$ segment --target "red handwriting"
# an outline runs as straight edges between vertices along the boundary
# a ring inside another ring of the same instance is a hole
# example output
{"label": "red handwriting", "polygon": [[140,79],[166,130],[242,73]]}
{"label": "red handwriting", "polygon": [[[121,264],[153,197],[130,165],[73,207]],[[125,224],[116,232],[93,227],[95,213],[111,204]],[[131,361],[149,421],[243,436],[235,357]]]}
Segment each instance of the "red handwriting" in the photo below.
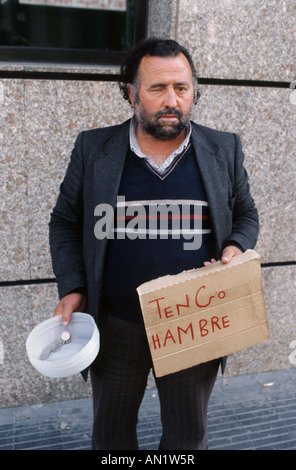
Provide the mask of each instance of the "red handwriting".
{"label": "red handwriting", "polygon": [[199,336],[203,337],[220,330],[230,327],[230,324],[227,315],[220,317],[213,316],[209,319],[200,319],[194,326],[192,322],[185,328],[178,326],[173,329],[168,329],[166,333],[163,338],[159,338],[159,334],[152,335],[151,337],[154,350],[162,348],[172,344],[178,344],[182,345],[184,342],[188,343],[188,338],[193,341]]}
{"label": "red handwriting", "polygon": [[[149,301],[150,304],[155,302],[158,314],[160,319],[165,318],[169,318],[173,317],[177,315],[180,316],[182,311],[182,309],[191,307],[188,294],[186,294],[184,303],[178,303],[174,306],[165,306],[164,303],[165,297],[162,297]],[[209,295],[204,303],[201,303],[201,293],[207,287],[203,284],[196,292],[194,300],[194,305],[201,309],[209,306],[215,297],[215,295]],[[220,300],[224,299],[226,295],[225,291],[219,291],[216,297]]]}

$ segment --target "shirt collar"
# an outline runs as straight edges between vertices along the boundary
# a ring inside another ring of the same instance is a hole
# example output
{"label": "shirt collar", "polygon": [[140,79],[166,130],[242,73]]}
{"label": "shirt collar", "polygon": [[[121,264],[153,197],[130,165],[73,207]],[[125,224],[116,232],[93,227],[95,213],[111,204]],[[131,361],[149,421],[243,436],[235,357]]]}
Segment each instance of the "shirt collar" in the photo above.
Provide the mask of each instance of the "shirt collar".
{"label": "shirt collar", "polygon": [[186,136],[180,146],[168,156],[164,163],[160,167],[149,157],[142,153],[137,141],[136,134],[136,125],[134,117],[130,123],[129,137],[130,141],[130,147],[133,152],[139,157],[144,159],[148,161],[151,166],[156,169],[159,173],[163,173],[178,155],[183,152],[185,148],[189,145],[191,136],[192,128],[190,121],[189,125],[186,131]]}

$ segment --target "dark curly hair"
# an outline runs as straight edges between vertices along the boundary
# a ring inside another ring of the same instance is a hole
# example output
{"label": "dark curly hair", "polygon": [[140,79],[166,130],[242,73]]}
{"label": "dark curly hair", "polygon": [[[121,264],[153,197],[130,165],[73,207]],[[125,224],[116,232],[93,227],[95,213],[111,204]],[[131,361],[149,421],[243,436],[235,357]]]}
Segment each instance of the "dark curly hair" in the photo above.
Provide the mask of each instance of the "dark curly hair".
{"label": "dark curly hair", "polygon": [[182,46],[177,42],[171,39],[149,38],[136,45],[126,56],[121,66],[120,75],[119,87],[122,93],[124,99],[129,101],[129,85],[134,85],[138,76],[138,72],[141,61],[144,56],[169,57],[175,57],[180,53],[184,54],[190,65],[192,72],[195,89],[194,102],[196,103],[200,95],[197,89],[197,73],[191,56],[186,48]]}

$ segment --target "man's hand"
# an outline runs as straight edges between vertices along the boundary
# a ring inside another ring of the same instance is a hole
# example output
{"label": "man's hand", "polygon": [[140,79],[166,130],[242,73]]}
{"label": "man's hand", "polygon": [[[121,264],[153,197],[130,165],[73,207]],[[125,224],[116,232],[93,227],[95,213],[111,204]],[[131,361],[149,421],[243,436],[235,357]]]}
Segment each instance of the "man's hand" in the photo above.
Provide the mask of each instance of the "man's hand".
{"label": "man's hand", "polygon": [[242,251],[238,248],[235,246],[230,245],[226,247],[225,247],[223,251],[222,250],[222,255],[221,259],[222,263],[228,263],[232,258],[241,254],[242,254]]}
{"label": "man's hand", "polygon": [[[226,247],[225,247],[223,251],[222,250],[222,255],[221,259],[222,263],[226,264],[227,263],[235,256],[242,254],[242,251],[238,248],[235,246],[230,245]],[[217,261],[214,258],[210,260],[212,261],[208,261],[204,262],[204,266],[206,266]]]}
{"label": "man's hand", "polygon": [[70,321],[71,315],[74,311],[83,312],[86,306],[86,296],[80,293],[74,293],[74,292],[67,295],[61,299],[57,306],[55,310],[54,316],[62,315],[63,325],[67,326]]}

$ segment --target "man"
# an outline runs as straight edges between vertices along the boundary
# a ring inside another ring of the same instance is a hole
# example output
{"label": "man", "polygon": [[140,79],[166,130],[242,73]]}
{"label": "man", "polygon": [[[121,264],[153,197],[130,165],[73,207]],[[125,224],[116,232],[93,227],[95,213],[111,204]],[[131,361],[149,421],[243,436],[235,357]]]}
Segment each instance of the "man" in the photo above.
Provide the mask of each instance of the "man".
{"label": "man", "polygon": [[[136,46],[122,65],[121,89],[135,111],[133,119],[117,126],[83,132],[78,136],[50,223],[50,243],[54,270],[61,299],[54,314],[61,315],[66,326],[73,311],[87,311],[94,317],[100,329],[101,347],[97,358],[90,368],[94,407],[93,448],[102,450],[137,449],[136,425],[138,413],[152,364],[136,288],[142,283],[160,276],[198,267],[219,258],[226,263],[233,257],[255,246],[258,230],[258,216],[249,189],[240,142],[237,135],[209,129],[190,121],[191,111],[198,98],[196,71],[188,51],[173,40],[150,39]],[[159,450],[207,449],[207,406],[220,364],[225,365],[225,360],[219,359],[156,379],[160,402],[163,431]]]}

